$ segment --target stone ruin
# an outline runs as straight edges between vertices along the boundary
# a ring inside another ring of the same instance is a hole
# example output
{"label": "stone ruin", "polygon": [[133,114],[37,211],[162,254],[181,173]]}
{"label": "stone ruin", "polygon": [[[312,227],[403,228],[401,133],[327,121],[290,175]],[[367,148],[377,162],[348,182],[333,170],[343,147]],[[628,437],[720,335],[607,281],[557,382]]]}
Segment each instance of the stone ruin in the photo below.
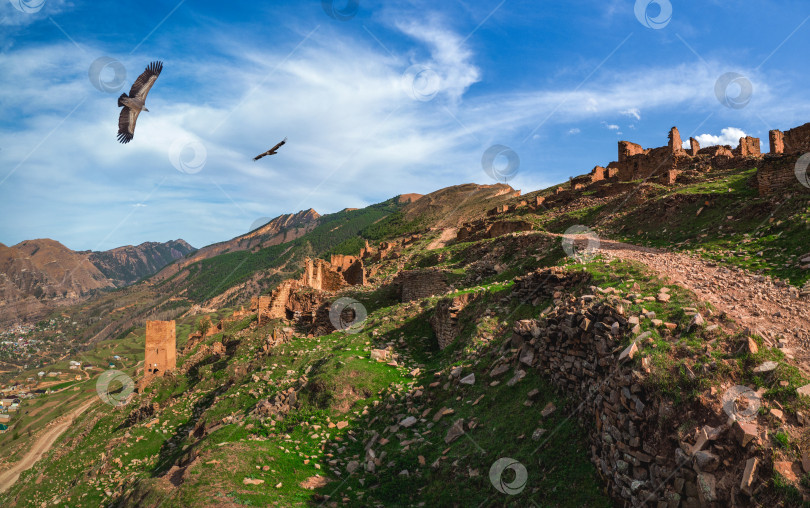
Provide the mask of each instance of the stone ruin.
{"label": "stone ruin", "polygon": [[496,237],[517,232],[530,231],[533,229],[533,224],[527,221],[521,220],[503,221],[489,221],[485,219],[481,219],[464,223],[459,230],[456,237],[456,241],[460,242],[464,242],[487,238],[496,238]]}
{"label": "stone ruin", "polygon": [[430,318],[430,323],[438,342],[439,348],[444,349],[449,345],[457,338],[461,331],[461,327],[459,322],[461,313],[471,302],[475,297],[475,293],[466,293],[453,297],[444,298],[438,301],[436,305],[434,315]]}
{"label": "stone ruin", "polygon": [[449,289],[446,271],[438,269],[425,269],[423,270],[408,270],[400,271],[394,279],[393,284],[400,298],[403,303],[421,299],[433,296],[445,294]]}
{"label": "stone ruin", "polygon": [[141,388],[145,387],[153,378],[161,376],[176,369],[176,330],[175,321],[146,321],[146,329],[144,375],[140,384]]}
{"label": "stone ruin", "polygon": [[[676,126],[669,131],[669,140],[666,146],[645,149],[641,145],[627,141],[618,141],[618,160],[610,163],[607,167],[597,166],[588,174],[571,178],[567,189],[559,186],[552,197],[536,197],[535,207],[551,205],[572,199],[572,192],[580,191],[604,182],[616,183],[621,182],[649,181],[665,185],[673,185],[684,171],[708,172],[714,169],[743,169],[757,168],[757,186],[761,195],[771,194],[781,189],[794,187],[798,184],[794,171],[795,163],[802,154],[810,152],[810,123],[783,132],[775,129],[769,132],[770,153],[761,153],[760,139],[749,136],[740,138],[738,147],[716,145],[702,148],[694,137],[689,139],[689,148],[684,149],[679,131]],[[508,205],[504,205],[490,211],[488,215],[498,215],[514,209]]]}
{"label": "stone ruin", "polygon": [[[771,456],[758,447],[759,428],[756,420],[750,423],[732,422],[722,410],[718,413],[710,401],[721,396],[707,394],[698,404],[708,404],[687,414],[677,412],[672,403],[648,388],[650,357],[644,356],[638,346],[648,332],[637,337],[627,346],[626,336],[634,336],[633,321],[616,297],[603,299],[593,295],[573,296],[569,290],[587,285],[587,274],[566,273],[559,266],[516,279],[513,298],[523,301],[554,299],[554,306],[544,311],[539,319],[522,320],[515,323],[512,337],[503,344],[500,357],[491,366],[488,381],[499,378],[511,370],[517,374],[532,368],[575,399],[578,419],[588,423],[591,459],[607,484],[610,495],[628,506],[752,506],[757,488],[757,468],[770,469]],[[691,432],[680,438],[671,431],[682,424]]]}
{"label": "stone ruin", "polygon": [[259,296],[255,304],[260,326],[273,319],[282,319],[310,325],[315,323],[318,311],[335,291],[351,286],[366,284],[365,269],[361,257],[338,255],[333,255],[330,262],[320,259],[306,258],[304,262],[304,272],[299,279],[290,279],[282,282],[270,295]]}

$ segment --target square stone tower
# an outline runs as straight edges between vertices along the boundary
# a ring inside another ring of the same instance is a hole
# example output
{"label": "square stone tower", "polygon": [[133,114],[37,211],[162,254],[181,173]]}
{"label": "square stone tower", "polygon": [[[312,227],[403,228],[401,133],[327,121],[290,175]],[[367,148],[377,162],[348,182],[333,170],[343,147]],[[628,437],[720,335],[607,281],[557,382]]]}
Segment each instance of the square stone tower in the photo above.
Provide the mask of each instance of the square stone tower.
{"label": "square stone tower", "polygon": [[150,378],[156,376],[161,376],[166,372],[175,370],[176,366],[176,333],[175,320],[170,321],[146,321],[146,328],[144,378]]}

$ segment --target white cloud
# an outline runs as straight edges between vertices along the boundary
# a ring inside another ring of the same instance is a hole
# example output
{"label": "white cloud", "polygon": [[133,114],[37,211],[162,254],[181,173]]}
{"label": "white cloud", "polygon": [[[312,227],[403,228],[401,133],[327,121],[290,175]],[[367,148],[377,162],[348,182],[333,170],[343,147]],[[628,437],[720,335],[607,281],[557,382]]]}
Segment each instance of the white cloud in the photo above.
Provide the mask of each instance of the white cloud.
{"label": "white cloud", "polygon": [[641,120],[641,114],[639,109],[637,108],[630,108],[619,112],[621,113],[620,114],[634,118],[637,120]]}
{"label": "white cloud", "polygon": [[603,123],[607,129],[617,131],[620,129],[619,125],[613,124],[608,124],[605,122],[603,122]]}
{"label": "white cloud", "polygon": [[[699,143],[701,147],[704,147],[718,145],[730,145],[733,149],[739,145],[739,139],[748,135],[741,129],[734,127],[727,127],[722,129],[720,135],[706,134],[702,134],[694,137]],[[685,149],[691,145],[688,139],[683,144]]]}
{"label": "white cloud", "polygon": [[[468,181],[490,184],[479,162],[484,148],[510,139],[529,169],[532,140],[546,139],[580,120],[591,122],[632,111],[652,111],[684,105],[694,109],[721,108],[713,94],[716,73],[695,65],[601,74],[600,79],[573,90],[565,85],[520,92],[468,93],[481,78],[474,56],[459,36],[435,21],[420,24],[394,24],[417,43],[407,50],[390,54],[368,38],[356,40],[323,27],[291,55],[295,43],[268,49],[223,38],[216,50],[224,56],[203,60],[166,58],[165,71],[147,99],[150,111],[141,115],[133,142],[122,146],[115,139],[118,114],[114,94],[104,94],[91,86],[86,72],[93,60],[105,52],[83,40],[87,53],[77,52],[71,43],[26,46],[0,58],[0,93],[10,117],[24,119],[13,124],[0,118],[0,168],[0,181],[19,164],[19,168],[0,188],[0,216],[23,215],[26,220],[7,221],[1,230],[6,240],[51,236],[74,248],[102,248],[182,237],[197,247],[246,232],[255,219],[312,207],[322,213],[364,206],[404,192],[427,192]],[[208,152],[205,167],[197,174],[182,174],[173,167],[167,155],[175,139],[188,136],[200,139]],[[440,90],[432,101],[415,101],[402,90],[402,72],[413,64],[429,67],[439,76]],[[549,171],[535,176],[527,169],[509,184],[530,191],[556,182],[560,175]],[[120,55],[131,82],[148,60],[139,55]],[[276,155],[254,163],[251,158],[287,136],[289,141]],[[767,104],[768,86],[757,83],[757,98]],[[582,132],[576,126],[566,131],[572,135]],[[742,113],[756,112],[754,102]],[[75,105],[81,105],[64,121]]]}

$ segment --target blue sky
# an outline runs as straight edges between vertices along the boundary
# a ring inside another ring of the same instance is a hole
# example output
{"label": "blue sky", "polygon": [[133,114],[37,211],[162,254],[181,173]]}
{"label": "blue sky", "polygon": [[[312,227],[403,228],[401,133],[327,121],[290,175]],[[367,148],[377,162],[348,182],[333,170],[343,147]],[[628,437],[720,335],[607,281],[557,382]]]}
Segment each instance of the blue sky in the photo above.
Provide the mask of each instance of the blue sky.
{"label": "blue sky", "polygon": [[[698,135],[704,144],[735,144],[742,133],[761,137],[766,150],[768,129],[787,129],[810,121],[805,54],[810,42],[810,6],[806,1],[710,0],[701,2],[610,0],[568,2],[499,0],[398,1],[274,2],[165,1],[103,2],[52,0],[0,0],[0,241],[10,246],[25,239],[51,237],[76,250],[103,250],[126,244],[182,238],[198,247],[245,233],[256,219],[312,207],[322,214],[378,202],[401,193],[425,193],[458,183],[496,183],[482,167],[481,157],[490,146],[503,144],[519,156],[520,166],[510,185],[526,192],[549,186],[615,160],[617,140],[627,139],[649,147],[665,145],[668,128],[677,124],[684,139]],[[132,143],[117,143],[117,99],[151,60],[163,60],[164,70],[146,101],[151,112],[141,114]],[[730,71],[740,75],[720,97],[738,98],[740,83],[750,83],[752,92],[737,109],[722,104],[714,88],[719,78]],[[288,142],[277,155],[254,162],[251,158],[286,137]],[[98,60],[102,72],[90,72]]]}

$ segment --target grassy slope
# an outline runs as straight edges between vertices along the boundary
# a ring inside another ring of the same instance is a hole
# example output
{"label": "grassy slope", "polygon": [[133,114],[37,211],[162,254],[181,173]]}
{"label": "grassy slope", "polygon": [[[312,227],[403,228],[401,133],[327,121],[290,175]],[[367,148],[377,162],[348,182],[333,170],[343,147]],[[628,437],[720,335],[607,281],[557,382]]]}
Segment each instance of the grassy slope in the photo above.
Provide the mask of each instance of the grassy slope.
{"label": "grassy slope", "polygon": [[[236,343],[232,358],[209,362],[191,375],[164,381],[153,388],[157,400],[171,404],[159,414],[160,423],[147,430],[143,423],[119,429],[127,413],[104,408],[100,417],[89,414],[63,437],[61,449],[80,442],[81,453],[61,455],[56,451],[27,473],[7,497],[39,502],[59,500],[68,505],[95,505],[116,498],[125,505],[164,502],[163,506],[234,504],[263,506],[304,504],[314,498],[298,483],[318,473],[333,481],[316,492],[354,505],[471,504],[609,505],[589,458],[583,430],[577,423],[571,403],[532,372],[518,385],[488,387],[485,373],[489,356],[508,336],[515,319],[536,317],[541,308],[502,303],[512,277],[534,268],[566,261],[558,244],[545,242],[534,251],[519,253],[505,249],[500,257],[506,271],[467,285],[465,290],[479,293],[478,313],[469,313],[459,345],[438,352],[427,322],[434,298],[413,304],[398,304],[385,290],[353,293],[370,310],[367,325],[361,334],[295,339],[256,364],[255,353],[269,328],[253,330],[246,321],[232,325],[224,334]],[[575,223],[601,224],[602,230],[638,243],[704,250],[710,257],[725,249],[766,249],[760,269],[801,283],[807,277],[790,263],[807,244],[800,243],[806,223],[806,196],[794,196],[781,202],[756,198],[747,186],[748,174],[713,174],[710,180],[672,190],[652,185],[648,196],[658,203],[655,207],[634,206],[620,214],[607,213],[610,203],[534,215],[529,218],[557,232]],[[806,406],[795,396],[795,388],[807,382],[776,350],[764,348],[755,356],[738,353],[740,336],[718,331],[695,330],[672,342],[646,320],[642,323],[653,335],[641,352],[651,357],[654,368],[650,386],[681,408],[696,404],[705,391],[730,379],[768,388],[766,399],[779,401],[789,412]],[[448,407],[456,412],[428,428],[433,412],[426,416],[427,422],[406,430],[377,451],[386,451],[385,467],[377,477],[357,475],[345,479],[345,461],[364,458],[363,442],[373,431],[380,432],[406,414],[410,404],[418,409]],[[291,385],[309,369],[307,386],[300,398],[303,406],[274,427],[248,418],[224,426],[196,443],[187,433],[197,421],[215,422],[231,414],[244,418],[257,401]],[[595,285],[648,296],[666,284],[637,266],[618,262],[608,266],[598,261],[573,268],[591,271]],[[431,252],[422,251],[430,235],[405,254],[406,267],[443,266],[462,276],[479,248],[490,250],[502,247],[500,239],[451,246]],[[525,491],[513,498],[505,498],[491,487],[487,471],[494,460],[507,455],[525,464],[530,475]],[[632,304],[630,311],[653,310],[662,320],[685,324],[684,307],[702,305],[681,289],[673,286],[670,304],[642,301]],[[191,449],[200,454],[181,487],[171,490],[162,475]],[[442,440],[451,422],[460,417],[477,419],[481,426],[447,447]],[[784,388],[752,375],[751,367],[767,359],[779,360],[778,379],[788,382]],[[405,358],[398,368],[369,360],[369,349],[390,344]],[[477,384],[466,388],[443,387],[453,365],[476,374]],[[540,426],[557,432],[535,455],[531,433]],[[797,437],[780,438],[776,432],[773,439],[788,442],[773,453],[787,458],[797,455]],[[762,493],[762,500],[795,494],[776,482]],[[659,229],[646,219],[652,213],[665,213],[667,227]],[[380,227],[401,231],[407,228],[396,214]],[[545,420],[538,413],[551,400],[559,409]],[[533,387],[540,391],[531,408],[522,404]],[[745,264],[751,258],[719,256],[724,263]],[[343,419],[351,424],[341,431],[328,425]],[[264,479],[262,486],[244,485],[244,478]],[[776,220],[760,227],[764,209]],[[330,247],[349,250],[349,239]],[[438,389],[427,388],[434,379],[441,381]],[[687,375],[686,366],[698,374],[696,380]],[[417,439],[404,450],[401,440]],[[425,402],[410,393],[422,390]],[[718,235],[713,230],[719,222],[724,228]],[[41,473],[49,481],[34,483]],[[115,490],[123,477],[123,494]],[[109,465],[118,457],[124,466]],[[494,313],[481,318],[488,307]],[[252,372],[266,379],[253,380]]]}

